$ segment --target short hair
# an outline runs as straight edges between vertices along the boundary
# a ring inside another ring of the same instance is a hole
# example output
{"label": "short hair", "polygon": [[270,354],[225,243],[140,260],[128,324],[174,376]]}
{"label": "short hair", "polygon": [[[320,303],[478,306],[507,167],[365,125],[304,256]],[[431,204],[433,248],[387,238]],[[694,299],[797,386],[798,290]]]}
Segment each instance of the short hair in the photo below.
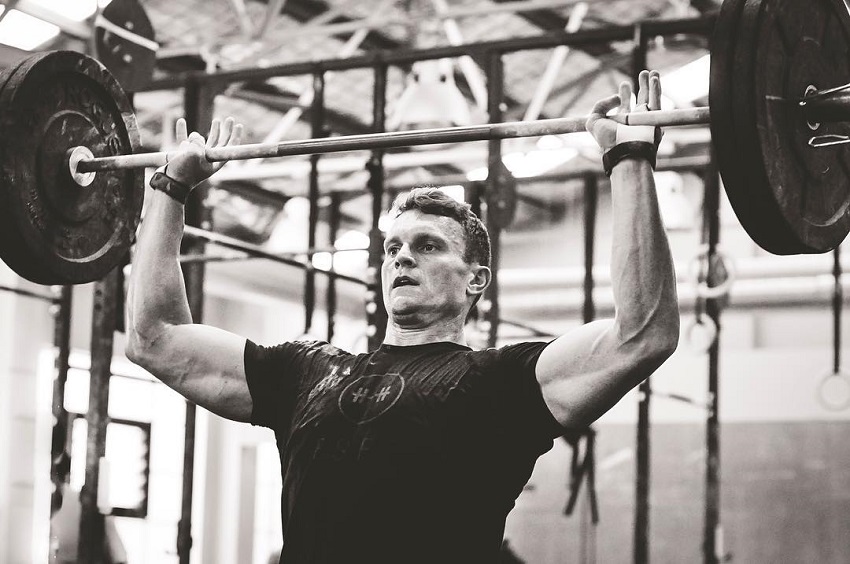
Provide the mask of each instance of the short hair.
{"label": "short hair", "polygon": [[403,193],[397,196],[390,209],[390,214],[394,219],[406,211],[418,210],[423,213],[448,217],[460,224],[463,229],[465,241],[465,247],[464,260],[469,263],[476,262],[482,266],[489,266],[491,261],[491,247],[490,238],[486,228],[482,222],[471,209],[468,203],[457,201],[438,187],[431,185],[424,185],[413,189],[407,193]]}

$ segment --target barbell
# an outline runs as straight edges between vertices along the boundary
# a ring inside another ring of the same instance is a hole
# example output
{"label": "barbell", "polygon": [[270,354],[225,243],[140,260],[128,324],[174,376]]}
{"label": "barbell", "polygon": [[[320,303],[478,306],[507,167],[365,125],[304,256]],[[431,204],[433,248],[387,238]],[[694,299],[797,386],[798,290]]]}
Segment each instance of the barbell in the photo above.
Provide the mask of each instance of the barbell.
{"label": "barbell", "polygon": [[[845,122],[850,120],[850,62],[850,15],[842,0],[725,0],[719,11],[712,40],[709,107],[635,113],[613,117],[624,124],[662,126],[710,123],[714,151],[729,199],[745,230],[759,246],[774,254],[823,253],[837,246],[850,231],[850,147]],[[0,257],[22,277],[41,284],[85,283],[98,279],[124,259],[138,226],[144,192],[142,167],[165,165],[169,153],[136,154],[140,136],[128,99],[114,77],[98,62],[77,52],[55,51],[36,54],[0,74]],[[583,132],[586,116],[555,119],[337,137],[207,149],[206,156],[210,161],[232,160]]]}

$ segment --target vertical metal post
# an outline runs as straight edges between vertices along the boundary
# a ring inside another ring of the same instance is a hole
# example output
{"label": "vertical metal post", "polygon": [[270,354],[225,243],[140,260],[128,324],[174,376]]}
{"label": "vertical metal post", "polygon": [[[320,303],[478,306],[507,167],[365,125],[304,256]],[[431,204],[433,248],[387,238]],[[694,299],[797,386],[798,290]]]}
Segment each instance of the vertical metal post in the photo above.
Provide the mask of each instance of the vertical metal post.
{"label": "vertical metal post", "polygon": [[[721,301],[717,299],[706,299],[706,313],[717,326],[717,335],[708,352],[709,367],[708,372],[709,409],[706,424],[706,473],[704,535],[703,551],[705,564],[717,564],[723,551],[720,529],[720,448],[719,405],[719,354]],[[720,201],[720,190],[718,172],[712,155],[711,163],[706,169],[704,175],[703,238],[708,247],[707,255],[708,271],[706,275],[708,280],[714,279],[715,260],[720,231],[719,211]]]}
{"label": "vertical metal post", "polygon": [[[649,542],[650,508],[649,496],[650,484],[650,404],[651,386],[648,378],[639,387],[639,396],[636,447],[636,478],[634,536],[634,563],[639,564],[646,564],[649,560]],[[638,75],[640,71],[646,68],[647,56],[647,39],[640,24],[636,24],[634,28],[632,59],[633,87],[636,92],[638,85]]]}
{"label": "vertical metal post", "polygon": [[598,203],[598,180],[596,174],[587,174],[584,179],[584,275],[583,292],[584,296],[583,307],[583,323],[589,323],[595,319],[595,306],[593,294],[595,284],[593,274],[595,242],[595,231]]}
{"label": "vertical metal post", "polygon": [[[582,319],[585,324],[594,320],[596,316],[594,297],[595,280],[593,275],[595,244],[595,229],[598,206],[598,178],[596,174],[587,174],[584,178],[584,270]],[[583,502],[580,517],[581,534],[580,541],[581,562],[595,562],[596,550],[596,530],[594,486],[595,480],[595,469],[593,445],[595,440],[594,431],[590,429],[586,439],[585,463],[588,467],[587,474],[584,478],[587,484],[586,493],[588,502]],[[572,448],[578,449],[579,441]],[[591,517],[588,523],[588,508]]]}
{"label": "vertical metal post", "polygon": [[[383,301],[380,271],[383,260],[383,236],[379,227],[379,219],[384,207],[384,196],[385,190],[383,158],[383,150],[375,150],[367,164],[369,174],[368,187],[372,197],[371,216],[371,225],[369,233],[369,252],[367,276],[368,285],[367,290],[367,326],[368,349],[373,350],[382,344],[386,332],[387,314]],[[379,62],[374,68],[373,99],[373,132],[377,133],[385,131],[385,117],[387,74],[387,65]]]}
{"label": "vertical metal post", "polygon": [[[311,154],[310,159],[309,190],[308,194],[309,204],[308,227],[308,249],[316,248],[316,235],[319,213],[319,174],[318,165],[320,158],[320,154]],[[324,93],[325,79],[323,71],[317,71],[313,76],[313,98],[311,106],[311,133],[313,138],[325,137],[324,115],[325,111]],[[304,297],[305,315],[304,334],[310,333],[312,325],[316,302],[316,274],[312,264],[313,255],[310,253],[305,271],[305,280]]]}
{"label": "vertical metal post", "polygon": [[109,389],[116,317],[119,273],[116,268],[95,284],[91,340],[90,390],[87,417],[87,442],[85,482],[80,495],[81,509],[78,556],[78,562],[98,564],[104,561],[104,518],[98,508],[99,470],[101,458],[105,456]]}
{"label": "vertical metal post", "polygon": [[[336,276],[328,276],[327,281],[326,302],[327,324],[327,342],[331,343],[334,336],[335,328],[335,320],[337,305]],[[329,214],[328,221],[328,237],[330,246],[334,246],[341,221],[341,198],[340,194],[336,192],[332,192],[330,196]],[[335,262],[335,252],[332,256],[332,267]]]}
{"label": "vertical metal post", "polygon": [[[486,205],[486,222],[491,242],[491,263],[492,281],[486,292],[486,298],[490,305],[485,317],[489,323],[488,338],[488,347],[496,347],[498,337],[500,316],[499,297],[499,280],[498,273],[500,265],[501,243],[501,228],[496,200],[499,192],[498,183],[504,181],[502,177],[503,164],[502,163],[501,139],[490,139],[488,143],[488,167],[487,190],[485,197]],[[504,83],[504,67],[501,53],[493,51],[487,54],[487,73],[488,113],[489,123],[497,123],[502,121],[503,115]]]}
{"label": "vertical metal post", "polygon": [[833,250],[833,276],[834,280],[832,301],[833,321],[833,374],[839,374],[841,370],[841,327],[843,303],[842,271],[840,255],[840,245]]}
{"label": "vertical metal post", "polygon": [[55,372],[53,386],[52,414],[54,419],[53,423],[51,453],[51,477],[54,487],[51,497],[51,515],[58,509],[62,501],[62,488],[64,481],[63,472],[59,471],[58,465],[66,456],[66,446],[68,434],[68,414],[64,406],[65,388],[69,369],[72,286],[65,285],[61,287],[58,299],[55,304],[54,321]]}
{"label": "vertical metal post", "polygon": [[[184,438],[181,507],[181,516],[178,524],[177,551],[180,564],[188,564],[193,541],[191,534],[194,470],[196,407],[194,403],[187,401],[186,406]],[[189,130],[207,133],[212,119],[215,93],[201,82],[189,82],[184,91],[184,112]],[[194,323],[201,323],[203,316],[203,292],[205,272],[205,264],[201,262],[181,264],[191,314]],[[187,225],[210,229],[209,213],[205,205],[207,186],[203,184],[191,192],[185,208],[185,221]],[[196,238],[190,239],[186,238],[181,244],[181,254],[203,254],[205,247],[204,241]]]}

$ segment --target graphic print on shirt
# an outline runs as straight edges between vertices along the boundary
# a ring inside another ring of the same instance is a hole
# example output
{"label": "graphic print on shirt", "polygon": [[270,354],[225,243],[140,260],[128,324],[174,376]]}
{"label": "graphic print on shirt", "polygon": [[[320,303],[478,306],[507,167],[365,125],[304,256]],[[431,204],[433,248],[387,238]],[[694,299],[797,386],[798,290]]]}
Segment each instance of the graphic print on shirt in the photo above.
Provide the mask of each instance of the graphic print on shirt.
{"label": "graphic print on shirt", "polygon": [[404,378],[399,373],[390,373],[381,375],[371,375],[361,376],[344,388],[339,397],[338,403],[340,411],[347,419],[357,424],[367,423],[376,419],[388,411],[401,397],[405,384]]}
{"label": "graphic print on shirt", "polygon": [[351,371],[351,367],[346,367],[341,376],[338,373],[339,369],[339,365],[335,365],[331,370],[331,372],[322,379],[310,392],[308,396],[308,401],[312,401],[316,396],[327,390],[333,389],[342,381],[344,377],[349,375]]}

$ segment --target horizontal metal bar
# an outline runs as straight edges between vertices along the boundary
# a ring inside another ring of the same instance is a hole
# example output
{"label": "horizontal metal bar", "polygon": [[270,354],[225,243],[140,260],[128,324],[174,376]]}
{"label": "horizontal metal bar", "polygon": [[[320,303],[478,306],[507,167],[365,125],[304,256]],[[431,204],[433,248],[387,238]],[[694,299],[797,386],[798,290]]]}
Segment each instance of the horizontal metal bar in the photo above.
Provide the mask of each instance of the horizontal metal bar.
{"label": "horizontal metal bar", "polygon": [[[378,65],[408,65],[414,62],[495,52],[502,54],[526,50],[551,48],[561,45],[579,48],[586,45],[608,43],[616,41],[631,41],[634,36],[634,24],[582,30],[571,34],[561,31],[531,36],[453,46],[443,46],[425,49],[405,49],[376,51],[363,56],[286,64],[261,68],[244,69],[211,73],[200,71],[190,71],[153,81],[139,91],[148,91],[180,88],[189,83],[223,84],[251,80],[264,80],[272,77],[306,75],[324,71],[341,71],[374,67]],[[649,20],[640,24],[644,33],[649,36],[663,36],[683,33],[708,34],[713,30],[717,15],[713,14],[696,18]]]}
{"label": "horizontal metal bar", "polygon": [[[241,253],[231,254],[194,254],[180,255],[179,262],[183,264],[190,263],[224,262],[250,260],[257,258],[265,258],[252,255],[248,255]],[[317,247],[300,252],[280,253],[272,253],[277,257],[281,258],[298,260],[299,257],[321,253],[327,253],[332,254],[358,251],[363,252],[367,252],[368,248],[344,249],[339,249],[331,247]]]}
{"label": "horizontal metal bar", "polygon": [[[471,126],[403,131],[289,141],[276,144],[249,144],[206,149],[206,159],[213,162],[362,150],[367,150],[435,144],[527,137],[584,132],[588,116],[476,125]],[[668,126],[704,124],[709,122],[709,107],[698,107],[665,111],[639,112],[610,116],[619,123],[633,125]],[[115,156],[80,160],[77,166],[77,172],[82,173],[131,168],[164,166],[175,153],[153,153]]]}
{"label": "horizontal metal bar", "polygon": [[4,291],[19,295],[43,300],[55,303],[59,301],[59,297],[54,295],[49,295],[4,285],[0,285],[0,291]]}
{"label": "horizontal metal bar", "polygon": [[366,282],[358,278],[331,270],[315,269],[311,263],[294,259],[287,256],[270,252],[259,246],[244,242],[235,238],[186,225],[184,229],[184,235],[200,238],[214,244],[227,248],[238,250],[255,257],[274,261],[291,266],[297,267],[303,270],[311,269],[318,273],[322,273],[328,276],[366,286]]}
{"label": "horizontal metal bar", "polygon": [[560,336],[551,332],[545,331],[524,323],[501,317],[499,319],[499,323],[511,326],[530,332],[533,336],[540,337],[556,337]]}

